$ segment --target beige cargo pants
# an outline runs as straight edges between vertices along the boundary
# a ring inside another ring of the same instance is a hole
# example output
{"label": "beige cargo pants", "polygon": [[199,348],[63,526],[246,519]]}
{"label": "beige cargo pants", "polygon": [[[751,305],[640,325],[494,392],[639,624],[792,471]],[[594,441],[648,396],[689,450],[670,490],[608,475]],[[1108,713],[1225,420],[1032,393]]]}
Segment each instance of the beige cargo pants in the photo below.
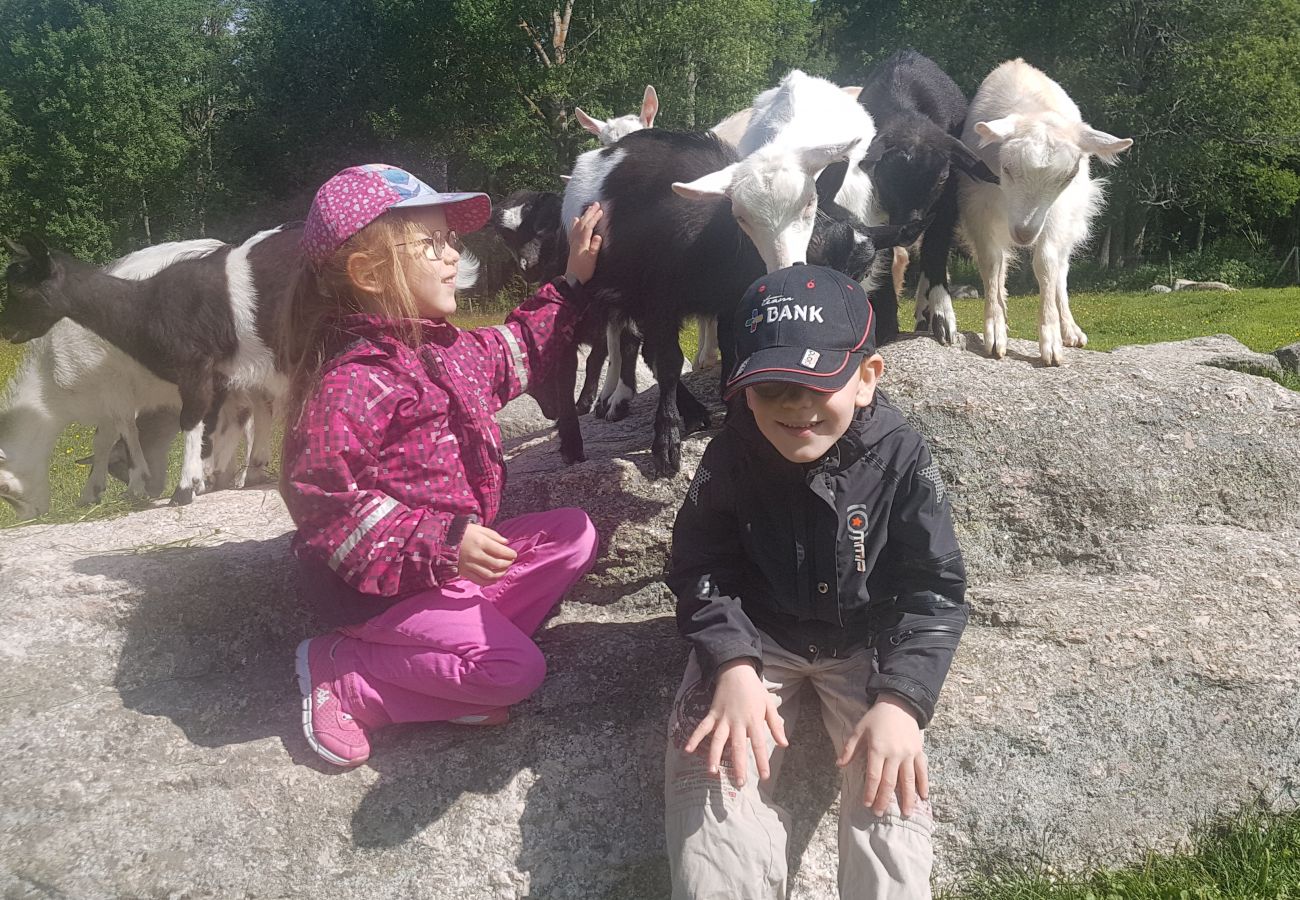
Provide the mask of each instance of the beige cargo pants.
{"label": "beige cargo pants", "polygon": [[[666,834],[674,900],[784,900],[787,894],[787,812],[772,801],[784,752],[777,747],[770,759],[771,779],[760,785],[751,754],[745,786],[736,788],[725,758],[720,775],[708,774],[704,744],[692,755],[681,750],[712,702],[712,688],[703,682],[693,653],[671,712],[665,768]],[[884,816],[877,816],[863,802],[865,756],[860,752],[844,771],[840,792],[838,896],[845,900],[929,900],[933,823],[930,805],[922,800],[909,818],[902,817],[895,799]],[[821,659],[812,663],[781,648],[763,635],[763,682],[777,700],[789,740],[795,740],[801,688],[809,681],[820,699],[824,723],[838,753],[867,708],[864,689],[872,673],[872,650],[863,650],[846,659]]]}

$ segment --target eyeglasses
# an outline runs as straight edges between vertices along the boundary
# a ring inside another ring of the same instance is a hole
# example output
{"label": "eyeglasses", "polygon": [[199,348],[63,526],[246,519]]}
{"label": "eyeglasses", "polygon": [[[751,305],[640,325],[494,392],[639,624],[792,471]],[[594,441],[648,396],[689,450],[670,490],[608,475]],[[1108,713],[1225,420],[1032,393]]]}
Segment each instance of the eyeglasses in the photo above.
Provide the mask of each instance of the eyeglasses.
{"label": "eyeglasses", "polygon": [[432,232],[429,236],[415,240],[401,243],[397,246],[417,245],[421,247],[424,258],[429,261],[435,261],[441,259],[446,247],[449,246],[458,253],[463,249],[463,245],[458,234],[453,230],[444,235],[439,231]]}
{"label": "eyeglasses", "polygon": [[801,386],[787,382],[763,382],[749,386],[761,399],[769,401],[779,400],[789,392],[799,390]]}

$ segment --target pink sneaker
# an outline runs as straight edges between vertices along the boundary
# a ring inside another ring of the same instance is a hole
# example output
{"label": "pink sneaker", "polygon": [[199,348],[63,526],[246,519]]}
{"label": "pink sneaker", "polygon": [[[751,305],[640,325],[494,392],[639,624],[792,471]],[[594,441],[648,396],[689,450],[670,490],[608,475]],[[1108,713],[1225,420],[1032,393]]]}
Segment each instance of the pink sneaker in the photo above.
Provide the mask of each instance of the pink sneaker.
{"label": "pink sneaker", "polygon": [[450,724],[478,726],[493,726],[505,724],[509,719],[509,707],[500,707],[483,714],[469,715],[459,717],[449,720]]}
{"label": "pink sneaker", "polygon": [[342,636],[333,633],[300,642],[296,654],[296,670],[302,699],[302,719],[304,734],[311,747],[320,757],[333,764],[348,767],[359,765],[369,759],[370,745],[365,730],[343,708],[335,687],[333,653]]}

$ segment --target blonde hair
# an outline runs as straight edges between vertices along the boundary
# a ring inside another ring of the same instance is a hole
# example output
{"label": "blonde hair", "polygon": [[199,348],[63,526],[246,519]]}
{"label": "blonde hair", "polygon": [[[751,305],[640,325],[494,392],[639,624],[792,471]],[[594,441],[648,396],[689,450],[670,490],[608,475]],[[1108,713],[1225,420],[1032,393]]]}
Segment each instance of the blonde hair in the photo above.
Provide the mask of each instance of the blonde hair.
{"label": "blonde hair", "polygon": [[[397,210],[379,216],[349,239],[323,262],[317,264],[304,257],[281,317],[276,366],[289,377],[289,386],[286,424],[292,427],[300,419],[302,406],[332,353],[341,349],[337,322],[341,317],[359,312],[391,319],[397,335],[413,346],[419,341],[421,316],[407,279],[405,261],[407,253],[399,244],[422,237],[428,232]],[[361,254],[367,274],[374,276],[380,288],[379,292],[363,291],[355,284],[348,268],[353,254]]]}

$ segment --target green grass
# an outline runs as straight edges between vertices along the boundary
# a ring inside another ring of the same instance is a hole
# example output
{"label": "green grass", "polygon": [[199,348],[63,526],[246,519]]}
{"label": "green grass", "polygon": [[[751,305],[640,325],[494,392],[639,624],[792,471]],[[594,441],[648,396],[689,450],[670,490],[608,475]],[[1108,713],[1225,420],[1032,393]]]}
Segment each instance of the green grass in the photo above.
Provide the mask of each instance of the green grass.
{"label": "green grass", "polygon": [[[1267,352],[1300,339],[1300,289],[1268,290],[1258,289],[1235,293],[1119,294],[1076,294],[1072,299],[1074,314],[1089,336],[1089,348],[1107,350],[1119,345],[1177,340],[1213,333],[1230,333],[1255,351]],[[39,521],[53,523],[117,516],[133,508],[123,485],[111,480],[103,503],[86,509],[75,505],[88,471],[75,461],[90,454],[93,434],[87,426],[73,425],[60,438],[51,467],[52,510]],[[1011,336],[1037,341],[1037,296],[1015,296],[1008,302]],[[983,327],[982,300],[955,300],[960,328],[980,332]],[[0,384],[6,384],[21,358],[22,348],[0,342]],[[457,316],[458,325],[470,327],[501,322],[504,316],[500,311]],[[682,333],[683,349],[688,359],[694,354],[697,338],[693,320]],[[169,491],[179,474],[180,440],[172,447]],[[0,505],[0,528],[14,523],[13,513],[7,506]],[[1300,378],[1294,376],[1282,383],[1300,391]]]}
{"label": "green grass", "polygon": [[1047,872],[1004,872],[983,876],[944,896],[942,900],[1300,900],[1300,812],[1273,813],[1252,808],[1230,819],[1199,828],[1187,849],[1170,855],[1148,853],[1139,863],[1120,869],[1095,871],[1085,875],[1058,875]]}
{"label": "green grass", "polygon": [[[1281,289],[1252,289],[1235,292],[1180,292],[1168,294],[1074,294],[1070,297],[1072,313],[1089,337],[1088,349],[1109,350],[1122,345],[1173,341],[1219,333],[1230,334],[1256,352],[1268,352],[1300,340],[1300,288]],[[1038,296],[1011,296],[1008,306],[1010,336],[1037,342]],[[960,330],[983,332],[983,303],[981,299],[954,300]]]}

